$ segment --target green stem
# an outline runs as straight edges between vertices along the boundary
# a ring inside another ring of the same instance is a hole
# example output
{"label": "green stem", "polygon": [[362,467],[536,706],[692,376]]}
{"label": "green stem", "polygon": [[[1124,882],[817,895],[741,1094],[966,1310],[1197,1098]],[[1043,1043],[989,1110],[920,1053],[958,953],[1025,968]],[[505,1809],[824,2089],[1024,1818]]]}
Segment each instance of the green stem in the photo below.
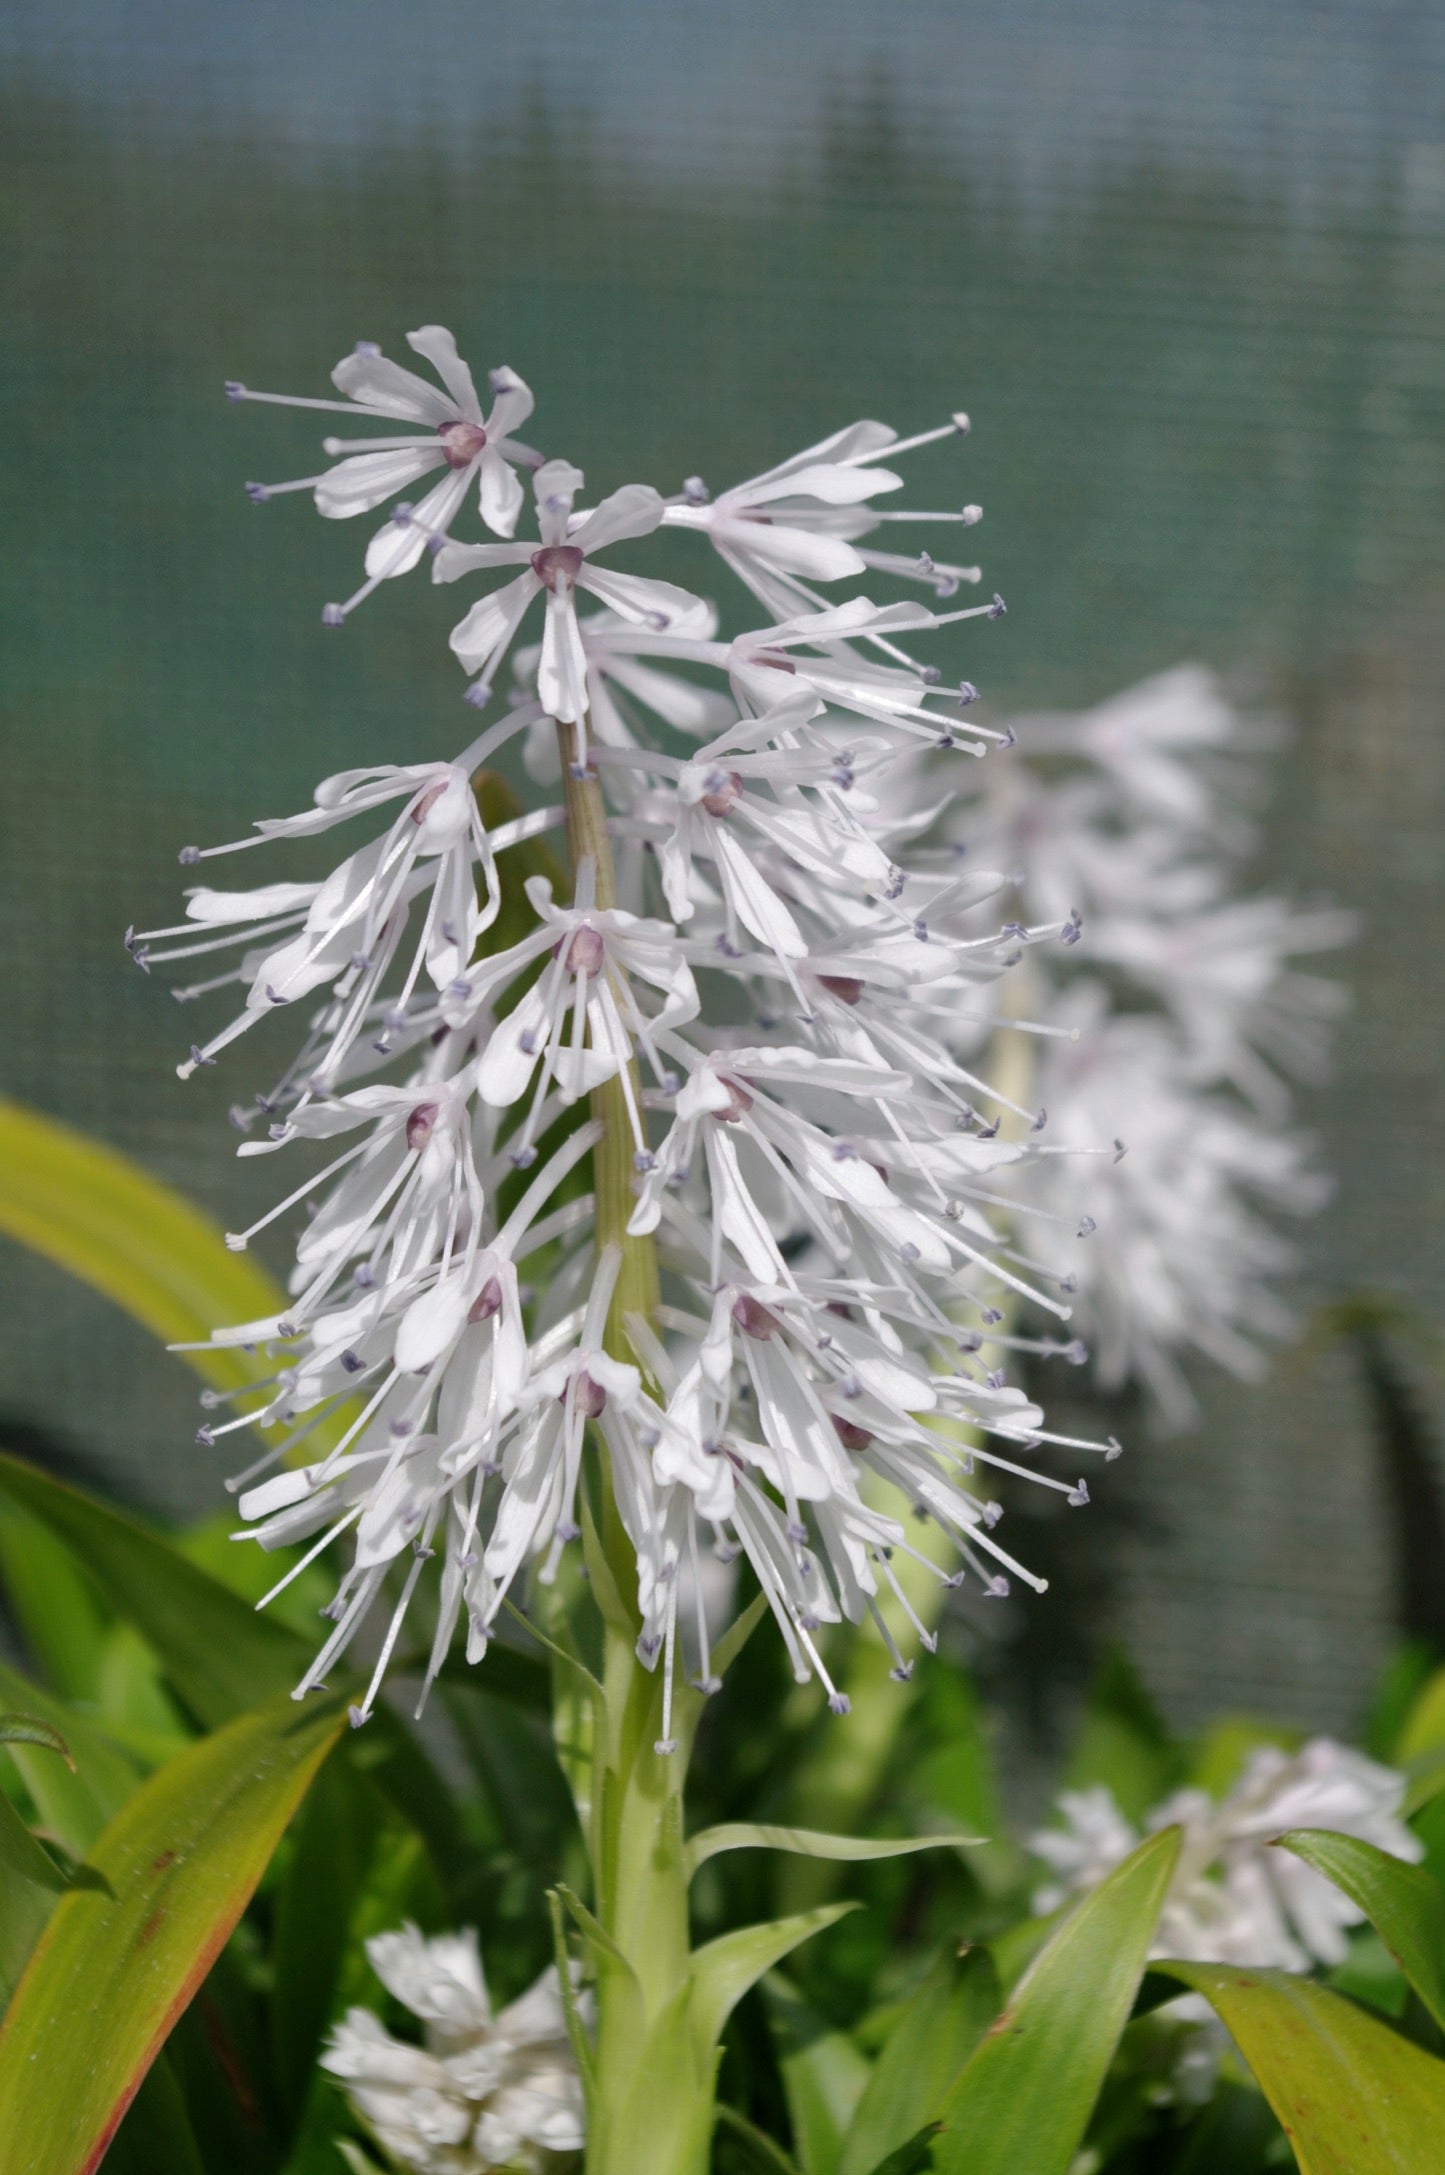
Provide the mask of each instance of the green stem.
{"label": "green stem", "polygon": [[[596,1915],[604,1938],[595,1944],[597,1975],[596,2081],[589,2112],[587,2175],[701,2175],[708,2162],[712,2117],[712,2076],[698,2065],[685,2023],[685,1985],[690,1959],[687,1888],[683,1859],[683,1789],[695,1698],[685,1694],[674,1731],[677,1751],[660,1755],[662,1685],[637,1659],[636,1563],[609,1484],[604,1490],[600,1557],[592,1565],[592,1586],[604,1619],[603,1698],[595,1726],[589,1833]],[[627,1231],[633,1208],[634,1143],[623,1081],[616,1076],[591,1092],[591,1112],[603,1129],[593,1157],[597,1248],[619,1247],[621,1266],[603,1341],[614,1358],[636,1360],[626,1325],[630,1315],[652,1320],[659,1300],[655,1243]],[[576,728],[558,723],[568,843],[574,877],[584,858],[593,862],[596,905],[604,910],[617,906],[616,878],[600,785],[590,770],[578,775]],[[635,1108],[639,1086],[634,1066],[630,1078]]]}

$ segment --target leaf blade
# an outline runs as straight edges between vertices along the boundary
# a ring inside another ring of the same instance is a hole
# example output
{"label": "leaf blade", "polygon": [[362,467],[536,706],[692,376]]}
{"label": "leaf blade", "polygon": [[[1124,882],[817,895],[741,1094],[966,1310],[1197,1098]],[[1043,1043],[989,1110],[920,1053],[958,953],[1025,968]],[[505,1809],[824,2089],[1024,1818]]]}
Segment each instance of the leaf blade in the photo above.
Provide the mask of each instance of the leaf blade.
{"label": "leaf blade", "polygon": [[1445,2027],[1445,1890],[1428,1870],[1393,1857],[1359,1838],[1324,1830],[1294,1830],[1277,1838],[1277,1846],[1286,1849],[1338,1886],[1369,1919],[1438,2025]]}
{"label": "leaf blade", "polygon": [[176,1691],[203,1723],[214,1727],[249,1709],[268,1694],[288,1688],[304,1670],[308,1652],[302,1641],[273,1619],[261,1615],[143,1524],[8,1454],[0,1453],[0,1492],[39,1519],[78,1555],[117,1613],[136,1628],[156,1652]]}
{"label": "leaf blade", "polygon": [[785,1826],[741,1822],[723,1824],[698,1832],[684,1847],[684,1866],[687,1879],[713,1857],[731,1851],[750,1848],[774,1849],[823,1860],[859,1862],[892,1858],[936,1847],[960,1847],[976,1843],[980,1839],[950,1835],[871,1840]]}
{"label": "leaf blade", "polygon": [[1170,1961],[1153,1966],[1208,1998],[1233,2037],[1293,2145],[1303,2175],[1418,2175],[1438,2164],[1440,2140],[1445,2134],[1445,2065],[1341,1995],[1313,1981],[1276,1971]]}
{"label": "leaf blade", "polygon": [[758,1980],[796,1947],[859,1906],[850,1903],[821,1906],[781,1920],[748,1926],[715,1938],[693,1954],[689,1976],[690,2010],[694,2032],[703,2055],[714,2046],[733,2007]]}
{"label": "leaf blade", "polygon": [[[343,1725],[344,1703],[338,1696],[299,1713],[290,1699],[274,1701],[183,1752],[140,1786],[97,1840],[80,1881],[62,1898],[28,1963],[0,2031],[0,2137],[22,2142],[7,2175],[90,2175],[170,2029],[238,1920],[289,1818]],[[66,2018],[65,2034],[55,2032],[56,2016]]]}
{"label": "leaf blade", "polygon": [[937,2113],[1003,2003],[994,1961],[985,1949],[976,1948],[961,1958],[942,1955],[904,2005],[881,2051],[845,2140],[839,2175],[870,2175],[878,2164],[910,2144]]}
{"label": "leaf blade", "polygon": [[1031,1964],[939,2111],[947,2126],[933,2148],[938,2175],[1064,2175],[1077,2151],[1120,2034],[1129,2015],[1182,1838],[1177,1828],[1168,1828],[1144,1843],[1071,1912]]}

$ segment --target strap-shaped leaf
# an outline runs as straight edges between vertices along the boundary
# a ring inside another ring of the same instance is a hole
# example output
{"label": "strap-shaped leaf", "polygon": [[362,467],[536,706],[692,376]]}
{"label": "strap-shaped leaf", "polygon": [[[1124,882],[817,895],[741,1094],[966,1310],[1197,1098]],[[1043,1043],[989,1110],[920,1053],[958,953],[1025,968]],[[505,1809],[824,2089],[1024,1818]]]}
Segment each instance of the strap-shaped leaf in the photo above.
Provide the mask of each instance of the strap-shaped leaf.
{"label": "strap-shaped leaf", "polygon": [[[0,1097],[0,1232],[43,1255],[115,1303],[166,1344],[199,1345],[219,1325],[271,1318],[284,1310],[285,1296],[250,1255],[229,1251],[220,1230],[182,1196],[118,1152],[39,1112]],[[208,1384],[219,1389],[238,1389],[273,1372],[263,1355],[232,1348],[186,1350],[185,1359]],[[351,1415],[338,1412],[316,1428],[309,1440],[315,1451],[329,1448]]]}
{"label": "strap-shaped leaf", "polygon": [[936,2115],[1003,2003],[998,1977],[989,1951],[978,1948],[961,1957],[943,1954],[902,2008],[878,2058],[847,2135],[840,2164],[840,2175],[870,2175],[881,2160],[910,2144]]}
{"label": "strap-shaped leaf", "polygon": [[[37,1111],[0,1099],[0,1231],[39,1252],[120,1306],[167,1344],[205,1339],[218,1324],[266,1318],[284,1309],[284,1295],[250,1256],[229,1251],[218,1228],[179,1195],[121,1154]],[[240,1387],[271,1370],[259,1357],[236,1350],[185,1355],[210,1384],[223,1388]]]}
{"label": "strap-shaped leaf", "polygon": [[926,2125],[894,2151],[890,2153],[870,2171],[870,2175],[927,2175],[934,2165],[934,2142],[942,2125],[932,2123]]}
{"label": "strap-shaped leaf", "polygon": [[716,2108],[716,2126],[742,2148],[742,2157],[751,2175],[800,2175],[796,2165],[773,2139],[733,2108],[724,2103]]}
{"label": "strap-shaped leaf", "polygon": [[873,2066],[848,2031],[829,2025],[780,1974],[766,1981],[762,1989],[784,2089],[795,2152],[804,2175],[838,2175],[844,2141]]}
{"label": "strap-shaped leaf", "polygon": [[709,1859],[726,1852],[755,1848],[785,1851],[816,1859],[854,1862],[893,1858],[936,1847],[966,1847],[980,1839],[950,1835],[874,1840],[827,1834],[807,1829],[751,1823],[726,1823],[699,1832],[685,1845],[684,1862],[688,1879]]}
{"label": "strap-shaped leaf", "polygon": [[939,2111],[946,2127],[933,2148],[938,2175],[1065,2175],[1081,2143],[1092,2109],[1132,2005],[1180,1845],[1180,1830],[1171,1826],[1144,1843],[1071,1912],[1031,1964]]}
{"label": "strap-shaped leaf", "polygon": [[75,1773],[75,1762],[65,1738],[56,1726],[29,1712],[0,1712],[0,1744],[21,1744],[43,1747],[58,1755],[71,1771]]}
{"label": "strap-shaped leaf", "polygon": [[288,1697],[275,1701],[189,1748],[139,1787],[100,1837],[75,1882],[57,1906],[28,1964],[0,2030],[0,2127],[5,2175],[91,2175],[160,2046],[232,1930],[309,1782],[344,1723],[344,1698],[336,1696],[299,1709]]}
{"label": "strap-shaped leaf", "polygon": [[1408,1864],[1355,1837],[1324,1830],[1292,1831],[1278,1838],[1278,1845],[1289,1850],[1338,1886],[1365,1913],[1436,2022],[1445,2028],[1445,1889],[1425,1867]]}
{"label": "strap-shaped leaf", "polygon": [[1206,1996],[1220,2015],[1291,2141],[1302,2175],[1425,2175],[1441,2166],[1445,2134],[1445,2065],[1349,2000],[1312,1981],[1281,1972],[1169,1961],[1153,1967]]}
{"label": "strap-shaped leaf", "polygon": [[63,1735],[76,1762],[73,1773],[49,1753],[15,1740],[8,1749],[41,1816],[41,1823],[72,1856],[81,1857],[136,1787],[141,1777],[141,1764],[92,1722],[69,1711],[63,1704],[0,1661],[0,1699],[35,1712]]}
{"label": "strap-shaped leaf", "polygon": [[0,2009],[7,2002],[54,1907],[57,1897],[67,1886],[64,1874],[30,1833],[10,1799],[0,1791]]}
{"label": "strap-shaped leaf", "polygon": [[859,1906],[851,1903],[824,1906],[783,1919],[742,1928],[711,1941],[693,1955],[690,1971],[690,2018],[697,2045],[701,2051],[713,2048],[734,2006],[764,1974],[799,1945]]}
{"label": "strap-shaped leaf", "polygon": [[259,1614],[146,1526],[15,1458],[0,1454],[0,1492],[39,1518],[70,1547],[91,1574],[118,1615],[135,1627],[153,1648],[179,1696],[204,1724],[213,1727],[256,1705],[270,1693],[291,1687],[305,1668],[309,1650],[277,1620]]}

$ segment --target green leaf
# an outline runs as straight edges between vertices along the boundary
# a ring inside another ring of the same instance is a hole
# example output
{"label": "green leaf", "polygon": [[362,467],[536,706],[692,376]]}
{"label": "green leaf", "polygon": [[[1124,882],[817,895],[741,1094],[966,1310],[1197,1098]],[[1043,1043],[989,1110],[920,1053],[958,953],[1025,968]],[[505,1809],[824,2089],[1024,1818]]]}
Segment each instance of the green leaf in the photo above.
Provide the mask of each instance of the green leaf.
{"label": "green leaf", "polygon": [[70,1699],[93,1701],[97,1690],[108,1622],[94,1589],[69,1549],[44,1523],[10,1503],[0,1499],[0,1575],[10,1616],[20,1634],[28,1658],[52,1689]]}
{"label": "green leaf", "polygon": [[178,1695],[204,1725],[216,1726],[295,1682],[304,1669],[309,1650],[290,1631],[252,1609],[143,1524],[18,1460],[0,1453],[0,1492],[40,1519],[76,1553],[119,1616],[138,1630],[154,1649]]}
{"label": "green leaf", "polygon": [[9,1798],[0,1792],[0,2009],[8,2001],[55,1905],[56,1896],[68,1885],[63,1873],[29,1831]]}
{"label": "green leaf", "polygon": [[[206,1339],[216,1325],[270,1317],[284,1309],[284,1295],[251,1258],[228,1250],[221,1231],[179,1195],[110,1148],[38,1112],[0,1098],[0,1232],[39,1252],[117,1304],[167,1344]],[[269,1362],[237,1350],[186,1353],[190,1364],[216,1388],[237,1388],[270,1372]]]}
{"label": "green leaf", "polygon": [[941,2128],[940,2124],[930,2123],[922,2128],[896,2150],[890,2153],[870,2171],[868,2175],[926,2175],[934,2166],[934,2145]]}
{"label": "green leaf", "polygon": [[973,1949],[960,1958],[947,1953],[940,1957],[903,2007],[880,2054],[845,2141],[839,2175],[868,2175],[882,2158],[906,2146],[939,2111],[1003,2001],[993,1960],[985,1949]]}
{"label": "green leaf", "polygon": [[871,2072],[871,2064],[848,2033],[828,2026],[791,1986],[780,1978],[766,1980],[763,1990],[771,2020],[797,2156],[805,2175],[838,2175],[843,2141]]}
{"label": "green leaf", "polygon": [[1291,1851],[1339,1887],[1364,1912],[1437,2023],[1445,2028],[1445,1889],[1426,1868],[1406,1863],[1363,1840],[1329,1830],[1292,1831],[1276,1839],[1278,1845]]}
{"label": "green leaf", "polygon": [[[183,1347],[185,1361],[213,1388],[236,1390],[270,1375],[273,1364],[259,1351],[204,1345],[216,1326],[272,1318],[285,1311],[285,1294],[248,1254],[230,1251],[219,1228],[180,1195],[125,1156],[45,1115],[0,1097],[0,1232],[43,1255],[116,1304],[166,1344]],[[322,1421],[307,1438],[311,1455],[329,1450],[356,1414],[349,1403]]]}
{"label": "green leaf", "polygon": [[0,1712],[0,1744],[23,1744],[45,1747],[60,1757],[73,1774],[76,1770],[75,1762],[65,1738],[55,1726],[41,1718],[24,1712]]}
{"label": "green leaf", "polygon": [[775,2141],[735,2109],[725,2104],[719,2104],[715,2110],[716,2126],[743,2147],[746,2164],[759,2175],[800,2175],[795,2164]]}
{"label": "green leaf", "polygon": [[1445,1668],[1441,1668],[1429,1678],[1411,1708],[1394,1754],[1394,1765],[1408,1765],[1423,1755],[1445,1747]]}
{"label": "green leaf", "polygon": [[692,2024],[701,2047],[712,2048],[733,2008],[757,1981],[796,1947],[859,1906],[851,1903],[822,1906],[784,1919],[745,1927],[712,1940],[693,1954],[689,1975]]}
{"label": "green leaf", "polygon": [[1405,1764],[1406,1786],[1402,1807],[1404,1817],[1411,1819],[1445,1791],[1445,1744],[1418,1754]]}
{"label": "green leaf", "polygon": [[946,2126],[933,2155],[940,2175],[1065,2175],[1075,2154],[1133,2002],[1180,1845],[1181,1831],[1173,1826],[1146,1841],[1066,1917],[1025,1974],[939,2110]]}
{"label": "green leaf", "polygon": [[0,1662],[0,1699],[36,1713],[65,1737],[76,1765],[72,1774],[49,1753],[18,1741],[8,1748],[40,1815],[41,1823],[73,1857],[80,1857],[137,1786],[141,1772],[139,1764],[109,1736]]}
{"label": "green leaf", "polygon": [[80,1880],[63,1896],[32,1956],[0,2030],[0,2137],[13,2142],[5,2175],[91,2175],[172,2024],[193,1995],[239,1917],[295,1808],[342,1726],[345,1700],[335,1696],[300,1709],[288,1698],[274,1701],[186,1750],[136,1790],[92,1849]]}
{"label": "green leaf", "polygon": [[689,1880],[702,1864],[722,1853],[741,1849],[763,1848],[795,1853],[820,1860],[863,1861],[892,1858],[936,1847],[966,1847],[980,1840],[976,1838],[947,1835],[876,1840],[826,1834],[807,1829],[749,1823],[727,1823],[701,1831],[685,1845],[684,1862],[686,1875]]}
{"label": "green leaf", "polygon": [[1353,2003],[1313,1981],[1280,1972],[1168,1961],[1154,1967],[1210,1999],[1288,2135],[1303,2175],[1424,2175],[1439,2167],[1445,2128],[1445,2066]]}

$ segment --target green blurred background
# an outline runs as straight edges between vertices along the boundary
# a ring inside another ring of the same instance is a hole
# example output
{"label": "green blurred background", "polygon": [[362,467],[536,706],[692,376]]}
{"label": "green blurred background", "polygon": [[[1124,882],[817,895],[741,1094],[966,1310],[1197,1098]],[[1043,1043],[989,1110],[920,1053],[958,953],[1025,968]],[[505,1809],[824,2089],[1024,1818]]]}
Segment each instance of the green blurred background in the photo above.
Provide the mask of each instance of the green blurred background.
{"label": "green blurred background", "polygon": [[[174,917],[179,844],[234,836],[341,764],[452,753],[468,718],[444,639],[456,601],[413,580],[378,597],[338,636],[322,633],[319,606],[354,587],[365,526],[320,524],[303,500],[250,509],[240,483],[312,471],[318,419],[226,406],[221,380],[318,393],[341,352],[442,320],[480,367],[508,361],[538,390],[537,442],[580,461],[594,490],[700,473],[719,488],[862,412],[914,431],[964,406],[975,420],[954,493],[985,504],[979,550],[1010,617],[955,651],[995,708],[1081,705],[1183,658],[1200,658],[1292,725],[1260,877],[1363,912],[1335,1083],[1307,1104],[1339,1183],[1333,1207],[1305,1234],[1301,1311],[1357,1290],[1395,1294],[1431,1324],[1442,1301],[1442,699],[1445,670],[1445,14],[1426,0],[1088,0],[668,0],[407,0],[7,0],[0,18],[0,398],[3,402],[4,1090],[106,1136],[231,1220],[245,1196],[223,1113],[250,1070],[174,1080],[191,1024],[123,958],[121,930]],[[1263,1391],[1206,1381],[1198,1433],[1157,1444],[1136,1416],[1104,1510],[1067,1533],[1087,1576],[1031,1607],[1029,1642],[1045,1665],[1083,1629],[1127,1640],[1175,1722],[1252,1704],[1307,1726],[1349,1728],[1398,1614],[1389,1504],[1372,1416],[1351,1353],[1321,1338],[1280,1356]],[[0,1258],[0,1408],[13,1443],[37,1428],[120,1495],[171,1513],[215,1507],[221,1466],[191,1444],[196,1408],[182,1373],[61,1276],[7,1249]]]}

